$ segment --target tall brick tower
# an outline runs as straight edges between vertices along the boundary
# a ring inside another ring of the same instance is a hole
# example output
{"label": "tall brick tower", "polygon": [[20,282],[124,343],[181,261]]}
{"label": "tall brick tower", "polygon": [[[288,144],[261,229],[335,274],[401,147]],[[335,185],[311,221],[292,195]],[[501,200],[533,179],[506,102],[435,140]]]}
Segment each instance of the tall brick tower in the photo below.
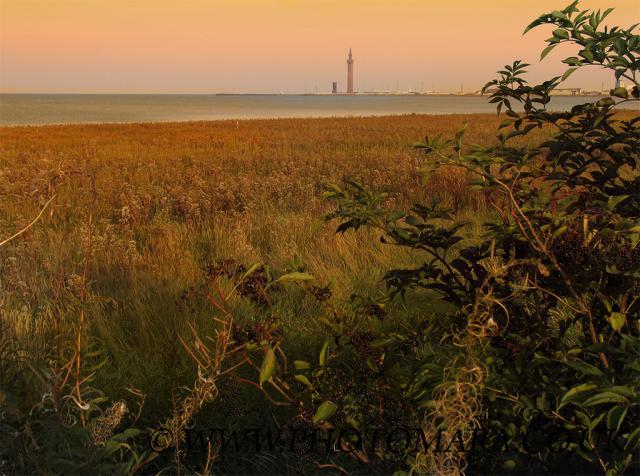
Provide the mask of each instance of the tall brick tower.
{"label": "tall brick tower", "polygon": [[352,94],[354,93],[353,84],[353,67],[354,61],[352,57],[352,52],[350,48],[347,63],[348,67],[347,88],[347,92],[348,94]]}

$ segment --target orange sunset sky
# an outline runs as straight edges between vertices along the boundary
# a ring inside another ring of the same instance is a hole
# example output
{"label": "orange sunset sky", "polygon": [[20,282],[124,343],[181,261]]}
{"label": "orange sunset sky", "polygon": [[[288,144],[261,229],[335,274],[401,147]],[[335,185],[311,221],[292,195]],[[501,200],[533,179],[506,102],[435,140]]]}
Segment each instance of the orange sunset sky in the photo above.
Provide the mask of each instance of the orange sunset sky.
{"label": "orange sunset sky", "polygon": [[[539,80],[562,71],[560,61],[568,50],[554,52],[538,65],[539,54],[551,30],[547,26],[522,36],[523,28],[541,13],[565,7],[570,1],[528,0],[209,0],[0,0],[0,91],[5,92],[138,92],[161,93],[277,92],[329,92],[332,81],[338,81],[340,91],[345,89],[347,51],[351,46],[355,57],[355,90],[393,89],[434,89],[446,92],[459,90],[462,82],[466,92],[480,88],[504,64],[520,58],[532,63],[530,80]],[[607,23],[627,26],[640,21],[640,2],[633,0],[583,0],[580,6],[593,9],[615,7]],[[594,69],[576,74],[566,85],[597,89],[613,85],[611,75]]]}

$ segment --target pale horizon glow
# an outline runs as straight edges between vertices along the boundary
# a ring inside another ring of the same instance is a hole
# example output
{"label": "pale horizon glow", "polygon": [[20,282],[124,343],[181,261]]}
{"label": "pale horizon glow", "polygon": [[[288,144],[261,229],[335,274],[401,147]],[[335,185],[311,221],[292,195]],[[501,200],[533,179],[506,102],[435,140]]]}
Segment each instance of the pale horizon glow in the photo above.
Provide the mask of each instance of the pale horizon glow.
{"label": "pale horizon glow", "polygon": [[[298,93],[331,92],[331,83],[337,80],[339,91],[346,91],[347,53],[352,47],[354,60],[354,83],[356,91],[383,90],[435,90],[443,92],[474,91],[494,77],[496,70],[518,58],[531,63],[529,81],[539,81],[564,71],[560,60],[571,51],[555,51],[542,62],[537,60],[551,29],[545,26],[522,36],[523,28],[540,14],[565,7],[570,1],[530,0],[518,2],[502,0],[393,0],[0,0],[0,93]],[[640,21],[640,2],[633,0],[582,0],[580,7],[594,9],[616,8],[605,23],[629,26]],[[592,89],[612,87],[612,74],[589,68],[572,76],[565,86]]]}

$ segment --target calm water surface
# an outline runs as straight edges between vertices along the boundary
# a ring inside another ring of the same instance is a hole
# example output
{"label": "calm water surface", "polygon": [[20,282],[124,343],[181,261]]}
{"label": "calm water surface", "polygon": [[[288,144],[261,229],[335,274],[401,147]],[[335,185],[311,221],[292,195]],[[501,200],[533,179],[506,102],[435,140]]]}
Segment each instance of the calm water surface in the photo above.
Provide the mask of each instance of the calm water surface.
{"label": "calm water surface", "polygon": [[[487,97],[467,96],[324,96],[302,95],[83,95],[33,94],[0,94],[0,125],[126,122],[154,122],[229,119],[300,117],[361,116],[417,113],[422,114],[442,114],[495,112],[495,106],[488,103]],[[550,109],[565,110],[576,104],[595,99],[580,97],[554,97]]]}

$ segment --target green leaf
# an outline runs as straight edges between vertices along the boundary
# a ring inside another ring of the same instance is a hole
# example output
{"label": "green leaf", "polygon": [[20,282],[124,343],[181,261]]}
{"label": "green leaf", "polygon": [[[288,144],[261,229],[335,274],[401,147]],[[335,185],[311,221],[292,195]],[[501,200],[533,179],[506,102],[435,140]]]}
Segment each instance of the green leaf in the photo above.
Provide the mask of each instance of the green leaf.
{"label": "green leaf", "polygon": [[305,361],[299,360],[295,360],[294,363],[294,367],[298,370],[302,370],[309,369],[310,367],[310,363]]}
{"label": "green leaf", "polygon": [[406,215],[402,212],[398,211],[393,211],[388,215],[387,220],[390,223],[392,223],[405,216]]}
{"label": "green leaf", "polygon": [[112,440],[108,440],[110,441],[105,442],[104,449],[103,447],[99,455],[103,458],[108,458],[117,451],[124,447],[126,447],[129,445]]}
{"label": "green leaf", "polygon": [[559,28],[555,30],[554,30],[552,34],[556,37],[558,38],[565,39],[569,39],[569,34],[566,29]]}
{"label": "green leaf", "polygon": [[541,25],[541,24],[546,23],[546,19],[545,16],[542,16],[532,22],[527,26],[523,32],[523,36],[524,35],[534,28]]}
{"label": "green leaf", "polygon": [[551,14],[553,18],[569,21],[569,19],[566,15],[566,14],[560,11],[556,10],[554,10]]}
{"label": "green leaf", "polygon": [[594,61],[594,57],[592,52],[590,50],[586,49],[579,52],[579,55],[584,57],[588,62],[592,62]]}
{"label": "green leaf", "polygon": [[408,224],[412,226],[424,225],[424,220],[423,220],[419,217],[411,215],[406,217],[404,221]]}
{"label": "green leaf", "polygon": [[640,426],[630,434],[627,440],[625,447],[625,452],[630,453],[634,452],[638,446],[640,442]]}
{"label": "green leaf", "polygon": [[617,266],[614,264],[608,264],[606,265],[605,266],[605,271],[608,273],[617,275],[622,273],[618,270]]}
{"label": "green leaf", "polygon": [[555,239],[566,232],[567,231],[567,227],[568,226],[565,225],[561,226],[553,232],[552,237],[552,239]]}
{"label": "green leaf", "polygon": [[545,58],[557,45],[558,44],[552,44],[544,48],[544,49],[541,54],[540,59],[541,60]]}
{"label": "green leaf", "polygon": [[276,359],[274,349],[270,347],[267,351],[261,367],[260,374],[260,385],[269,380],[272,376],[275,370],[276,366]]}
{"label": "green leaf", "polygon": [[599,424],[604,418],[606,416],[606,412],[602,412],[596,417],[591,419],[588,425],[588,427],[589,431],[593,431]]}
{"label": "green leaf", "polygon": [[[575,7],[579,4],[579,0],[574,0],[573,2],[562,10],[562,12],[570,16],[573,12],[577,12],[580,10],[579,9]],[[586,14],[586,11],[582,13]]]}
{"label": "green leaf", "polygon": [[129,428],[121,432],[114,435],[109,439],[112,441],[121,442],[125,442],[127,439],[136,437],[143,432],[139,429],[133,428]]}
{"label": "green leaf", "polygon": [[623,313],[617,312],[612,312],[607,318],[608,321],[614,330],[616,331],[620,330],[626,321],[625,315]]}
{"label": "green leaf", "polygon": [[599,386],[596,384],[580,384],[572,388],[565,393],[560,402],[559,409],[583,396],[583,394],[592,390]]}
{"label": "green leaf", "polygon": [[370,342],[370,346],[374,348],[380,347],[384,347],[396,342],[396,337],[392,335],[390,336],[384,335],[384,336],[377,338]]}
{"label": "green leaf", "polygon": [[619,87],[612,90],[611,89],[610,95],[613,96],[625,99],[628,99],[628,90],[623,87]]}
{"label": "green leaf", "polygon": [[274,282],[292,282],[309,281],[314,279],[310,274],[302,272],[292,272],[281,276]]}
{"label": "green leaf", "polygon": [[600,19],[601,21],[605,19],[614,9],[615,8],[607,8],[603,13]]}
{"label": "green leaf", "polygon": [[499,126],[499,129],[501,129],[510,125],[514,122],[512,119],[506,119],[502,121]]}
{"label": "green leaf", "polygon": [[616,196],[610,196],[608,199],[607,204],[607,208],[610,210],[614,210],[617,205],[621,202],[625,200],[630,196],[628,195],[620,195]]}
{"label": "green leaf", "polygon": [[573,67],[575,68],[570,68],[565,71],[561,78],[562,81],[566,80],[566,79],[578,69],[578,67]]}
{"label": "green leaf", "polygon": [[584,375],[595,376],[602,376],[602,371],[596,367],[586,362],[577,360],[575,361],[569,361],[565,364],[572,369],[581,373]]}
{"label": "green leaf", "polygon": [[602,107],[611,106],[615,104],[615,102],[612,98],[608,97],[598,100],[596,104],[598,107]]}
{"label": "green leaf", "polygon": [[610,409],[607,416],[607,429],[617,432],[620,428],[625,417],[627,412],[627,407],[618,405]]}
{"label": "green leaf", "polygon": [[589,398],[583,402],[583,406],[593,406],[605,403],[628,403],[627,399],[617,393],[606,391],[597,394]]}
{"label": "green leaf", "polygon": [[304,375],[300,374],[296,374],[295,376],[294,374],[294,378],[305,385],[309,387],[312,387],[312,385],[309,379]]}
{"label": "green leaf", "polygon": [[365,362],[368,368],[373,372],[378,372],[379,370],[375,362],[369,357],[368,356],[365,360]]}
{"label": "green leaf", "polygon": [[563,63],[574,66],[578,66],[582,64],[579,58],[575,57],[570,57],[563,60]]}
{"label": "green leaf", "polygon": [[337,410],[337,406],[333,402],[329,401],[324,401],[318,408],[314,415],[312,420],[314,424],[327,420],[335,414]]}
{"label": "green leaf", "polygon": [[240,281],[243,281],[248,277],[259,269],[261,265],[257,264],[254,264],[244,273],[240,279]]}
{"label": "green leaf", "polygon": [[326,363],[328,355],[329,343],[329,341],[326,341],[323,346],[320,353],[319,358],[319,364],[323,367]]}

